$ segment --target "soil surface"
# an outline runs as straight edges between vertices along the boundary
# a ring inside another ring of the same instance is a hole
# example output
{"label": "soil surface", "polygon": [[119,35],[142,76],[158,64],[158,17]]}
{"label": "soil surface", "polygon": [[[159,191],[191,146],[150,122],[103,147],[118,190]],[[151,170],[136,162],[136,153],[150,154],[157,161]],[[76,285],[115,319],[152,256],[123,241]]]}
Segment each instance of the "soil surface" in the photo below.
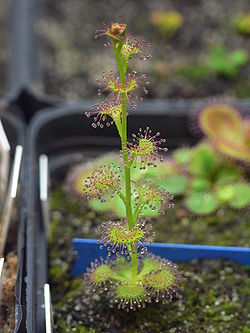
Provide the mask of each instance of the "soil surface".
{"label": "soil surface", "polygon": [[1,322],[0,333],[6,333],[13,332],[15,327],[15,286],[17,270],[17,256],[13,253],[9,253],[6,258],[6,262],[4,263],[2,283],[1,307],[1,312],[0,318]]}
{"label": "soil surface", "polygon": [[[238,49],[244,49],[249,55],[250,49],[250,43],[249,36],[237,34],[232,22],[239,13],[246,13],[250,11],[250,5],[248,0],[229,1],[203,0],[182,1],[171,0],[167,1],[159,0],[154,1],[140,0],[135,1],[131,0],[86,1],[76,0],[72,3],[66,0],[58,1],[47,1],[45,2],[44,15],[35,27],[41,44],[41,54],[43,78],[43,88],[46,93],[70,99],[97,97],[96,80],[101,77],[103,70],[107,72],[116,68],[111,49],[102,47],[106,39],[94,40],[94,30],[100,28],[103,21],[112,20],[118,20],[121,15],[125,16],[125,20],[128,25],[128,32],[139,38],[150,42],[151,48],[145,52],[153,55],[152,61],[132,60],[131,67],[139,72],[146,73],[151,84],[148,98],[200,98],[215,95],[228,95],[242,98],[250,96],[249,78],[250,74],[250,62],[241,68],[237,74],[229,78],[217,73],[204,71],[202,65],[211,54],[213,48],[218,46],[224,48],[227,54]],[[150,21],[152,13],[159,10],[163,11],[176,10],[183,16],[183,25],[172,38],[165,38]]]}
{"label": "soil surface", "polygon": [[[212,260],[196,261],[179,265],[186,279],[181,297],[172,304],[161,306],[153,304],[144,310],[127,314],[111,308],[105,297],[85,290],[82,277],[74,278],[70,277],[70,269],[73,260],[72,237],[97,238],[97,225],[113,216],[106,213],[97,213],[90,209],[85,201],[80,202],[72,200],[65,192],[62,183],[52,178],[51,209],[52,215],[51,236],[49,248],[49,272],[55,316],[55,332],[89,332],[93,333],[98,332],[109,333],[167,332],[176,333],[193,332],[250,333],[250,327],[250,269],[224,260]],[[157,218],[152,222],[156,237],[156,241],[164,242],[246,246],[250,245],[249,211],[237,211],[226,209],[220,210],[216,215],[205,217],[195,217],[185,213],[181,202],[175,202],[175,208],[168,211],[164,217]]]}
{"label": "soil surface", "polygon": [[[3,267],[2,276],[2,283],[0,309],[0,333],[13,333],[15,328],[15,306],[16,302],[15,289],[15,285],[17,277],[17,272],[18,258],[16,250],[17,240],[17,227],[18,215],[17,204],[13,208],[11,217],[12,221],[8,232],[8,236],[5,249],[5,259]],[[1,232],[2,225],[0,222],[0,234]]]}

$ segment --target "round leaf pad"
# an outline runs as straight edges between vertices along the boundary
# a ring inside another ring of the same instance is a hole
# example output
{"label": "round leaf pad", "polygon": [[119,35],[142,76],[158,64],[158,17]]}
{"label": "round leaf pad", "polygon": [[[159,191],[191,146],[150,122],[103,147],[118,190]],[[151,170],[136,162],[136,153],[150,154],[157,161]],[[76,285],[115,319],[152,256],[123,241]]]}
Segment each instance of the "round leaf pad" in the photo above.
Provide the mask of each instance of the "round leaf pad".
{"label": "round leaf pad", "polygon": [[111,267],[105,264],[102,264],[95,269],[93,273],[93,281],[98,284],[103,282],[112,277],[112,272]]}
{"label": "round leaf pad", "polygon": [[194,192],[196,193],[191,193],[189,197],[187,198],[186,203],[187,208],[192,212],[196,214],[199,214],[204,215],[212,213],[216,210],[218,205],[217,200],[217,196],[212,193],[202,193]]}
{"label": "round leaf pad", "polygon": [[175,281],[175,278],[173,274],[170,270],[164,269],[162,269],[162,270],[148,274],[145,278],[145,280],[149,287],[150,287],[156,290],[161,291],[166,290],[173,286]]}
{"label": "round leaf pad", "polygon": [[168,177],[164,180],[154,181],[155,184],[159,185],[165,189],[170,193],[173,195],[182,195],[185,191],[187,187],[188,182],[186,177],[181,175],[177,175],[173,176],[170,176]]}
{"label": "round leaf pad", "polygon": [[141,300],[145,299],[146,295],[146,291],[144,287],[139,283],[125,283],[123,284],[118,286],[116,290],[116,294],[118,299],[123,300],[132,301]]}

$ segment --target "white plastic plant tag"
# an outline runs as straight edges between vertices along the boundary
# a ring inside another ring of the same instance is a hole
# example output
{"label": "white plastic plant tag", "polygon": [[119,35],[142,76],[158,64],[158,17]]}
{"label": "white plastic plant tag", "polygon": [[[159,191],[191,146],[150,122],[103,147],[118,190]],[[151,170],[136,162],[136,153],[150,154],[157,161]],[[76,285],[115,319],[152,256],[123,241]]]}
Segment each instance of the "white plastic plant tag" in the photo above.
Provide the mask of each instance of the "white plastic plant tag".
{"label": "white plastic plant tag", "polygon": [[4,259],[5,258],[0,258],[0,311],[1,309],[1,304],[2,288],[3,272]]}
{"label": "white plastic plant tag", "polygon": [[16,198],[19,178],[23,151],[23,147],[19,145],[16,148],[14,160],[11,173],[11,177],[8,189],[6,200],[4,206],[2,218],[2,228],[0,236],[0,255],[3,256],[4,249],[5,247],[8,234],[9,227],[11,222],[11,216],[14,200]]}
{"label": "white plastic plant tag", "polygon": [[1,121],[0,119],[0,202],[1,206],[3,203],[3,199],[6,192],[7,187],[9,170],[10,150],[10,145],[8,141],[8,139]]}
{"label": "white plastic plant tag", "polygon": [[49,233],[50,218],[50,214],[48,195],[49,178],[48,165],[48,157],[45,155],[41,155],[39,158],[39,179],[40,199],[43,218],[44,228],[46,235],[47,237]]}
{"label": "white plastic plant tag", "polygon": [[53,331],[53,324],[54,326],[53,317],[53,313],[51,297],[50,292],[50,288],[49,284],[45,284],[44,287],[44,303],[45,313],[45,317],[46,333],[52,333]]}

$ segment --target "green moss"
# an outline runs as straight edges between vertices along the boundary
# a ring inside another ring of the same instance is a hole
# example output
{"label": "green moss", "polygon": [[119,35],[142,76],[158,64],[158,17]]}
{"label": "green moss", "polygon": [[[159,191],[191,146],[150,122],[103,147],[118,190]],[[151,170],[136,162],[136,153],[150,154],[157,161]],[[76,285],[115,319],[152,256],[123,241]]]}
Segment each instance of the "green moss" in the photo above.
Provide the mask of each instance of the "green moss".
{"label": "green moss", "polygon": [[57,279],[58,279],[63,276],[66,272],[68,268],[68,265],[65,263],[61,264],[63,265],[52,265],[54,266],[50,268],[49,273],[49,274],[51,278],[56,280]]}
{"label": "green moss", "polygon": [[71,332],[78,333],[101,333],[101,330],[97,328],[97,329],[89,327],[86,327],[80,324],[76,325],[77,326],[71,329],[73,330],[69,331],[68,325],[66,323],[62,322],[58,327],[58,329],[60,332],[61,333],[67,333]]}
{"label": "green moss", "polygon": [[[64,283],[62,284],[60,279],[55,280],[51,283],[57,283],[58,285],[57,293],[54,294],[52,291],[52,297],[56,302],[55,307],[55,311],[60,311],[60,309],[65,307],[65,304],[72,302],[73,298],[75,297],[83,292],[83,282],[81,278],[77,278],[73,279],[70,278],[70,274],[66,274],[65,276],[64,274]],[[63,289],[64,293],[60,292],[60,290],[62,291]]]}

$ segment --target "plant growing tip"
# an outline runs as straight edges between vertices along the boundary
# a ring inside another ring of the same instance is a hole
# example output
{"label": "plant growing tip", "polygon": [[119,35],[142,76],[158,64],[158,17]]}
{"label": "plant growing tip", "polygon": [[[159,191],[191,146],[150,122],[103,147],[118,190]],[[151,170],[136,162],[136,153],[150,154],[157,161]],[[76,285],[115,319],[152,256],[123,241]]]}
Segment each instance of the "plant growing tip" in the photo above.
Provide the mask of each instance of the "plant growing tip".
{"label": "plant growing tip", "polygon": [[[167,191],[151,181],[145,181],[147,172],[139,178],[133,170],[143,172],[152,166],[156,167],[158,162],[164,162],[161,153],[167,152],[167,148],[162,146],[167,141],[160,138],[160,132],[153,133],[149,127],[145,129],[140,128],[137,135],[132,135],[133,143],[128,143],[127,136],[127,108],[129,103],[135,110],[138,100],[142,100],[142,95],[135,92],[140,88],[144,94],[148,94],[147,87],[149,83],[144,74],[140,76],[134,70],[128,73],[127,69],[130,58],[137,55],[144,60],[151,58],[142,50],[147,44],[126,34],[126,23],[103,24],[103,30],[99,31],[97,36],[105,35],[110,39],[118,69],[117,76],[112,70],[108,75],[103,73],[102,81],[97,80],[98,88],[98,96],[106,95],[104,102],[93,105],[85,115],[89,117],[94,116],[92,126],[103,128],[105,123],[108,126],[112,124],[116,126],[121,142],[121,151],[122,167],[120,168],[117,163],[107,163],[106,166],[101,166],[86,175],[84,191],[85,197],[91,201],[98,199],[102,202],[107,202],[110,197],[119,200],[125,212],[125,218],[121,220],[103,222],[98,230],[100,238],[100,248],[107,247],[109,260],[92,263],[84,278],[88,286],[92,289],[104,291],[112,304],[117,304],[118,308],[129,310],[139,308],[144,308],[147,303],[172,300],[173,295],[177,294],[178,284],[181,279],[176,266],[161,258],[147,255],[147,248],[143,242],[152,243],[155,235],[148,219],[142,219],[143,212],[146,208],[162,214],[166,209],[173,207],[171,194]],[[76,180],[76,189],[80,188]],[[133,174],[136,179],[131,179]],[[146,253],[146,257],[141,256]]]}
{"label": "plant growing tip", "polygon": [[108,22],[103,22],[103,26],[102,29],[96,31],[95,39],[106,35],[107,37],[111,38],[114,43],[120,43],[124,39],[127,25],[123,22],[117,23],[119,22],[111,22],[111,24],[106,23]]}

